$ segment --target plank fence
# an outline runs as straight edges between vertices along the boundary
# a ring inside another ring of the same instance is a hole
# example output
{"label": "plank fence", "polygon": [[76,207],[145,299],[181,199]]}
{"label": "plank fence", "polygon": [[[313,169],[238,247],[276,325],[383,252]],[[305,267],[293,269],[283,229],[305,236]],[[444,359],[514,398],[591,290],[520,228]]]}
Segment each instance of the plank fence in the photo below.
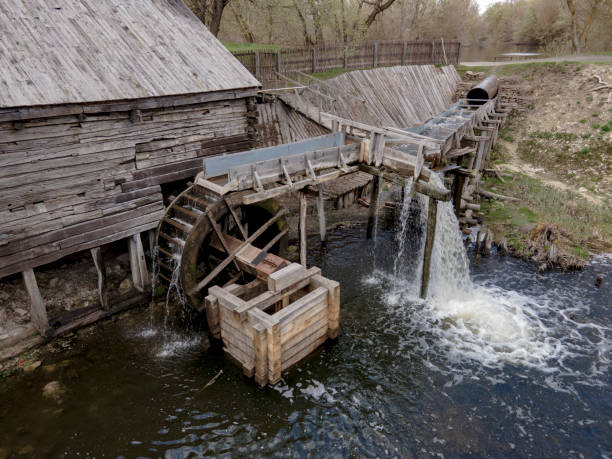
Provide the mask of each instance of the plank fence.
{"label": "plank fence", "polygon": [[279,76],[279,74],[299,80],[299,72],[310,74],[340,69],[358,69],[397,65],[424,64],[459,64],[460,42],[440,39],[431,42],[417,41],[382,41],[358,44],[331,44],[309,47],[283,48],[276,51],[264,50],[256,50],[232,53],[262,84],[264,88],[287,86],[289,81]]}

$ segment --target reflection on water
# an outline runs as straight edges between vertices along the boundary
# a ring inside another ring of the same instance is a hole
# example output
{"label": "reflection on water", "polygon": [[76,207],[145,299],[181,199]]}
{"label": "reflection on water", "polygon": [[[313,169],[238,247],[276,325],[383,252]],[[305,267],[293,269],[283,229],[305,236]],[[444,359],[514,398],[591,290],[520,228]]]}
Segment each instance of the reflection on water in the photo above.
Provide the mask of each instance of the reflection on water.
{"label": "reflection on water", "polygon": [[[471,281],[466,296],[446,297],[439,282],[426,303],[416,299],[413,288],[418,271],[411,259],[413,251],[420,249],[420,236],[408,240],[404,249],[407,267],[393,271],[397,244],[394,233],[379,228],[377,267],[373,270],[368,254],[374,242],[364,240],[364,227],[332,231],[325,249],[313,238],[310,263],[322,267],[324,275],[342,282],[341,335],[337,343],[327,345],[289,373],[275,388],[260,390],[217,350],[205,350],[197,335],[175,335],[175,341],[150,329],[149,311],[135,312],[119,322],[109,322],[80,338],[71,352],[51,355],[37,372],[0,381],[0,456],[52,456],[197,457],[230,453],[238,456],[339,455],[344,456],[529,455],[553,457],[606,455],[612,449],[609,359],[610,347],[609,287],[612,280],[612,261],[601,257],[583,272],[538,274],[529,263],[496,256],[470,262]],[[58,381],[67,389],[58,401],[42,397],[42,389],[49,381]],[[605,274],[601,289],[592,285],[597,272]],[[404,289],[399,287],[393,272],[402,272]],[[211,386],[204,387],[222,368],[223,372]]]}
{"label": "reflection on water", "polygon": [[460,61],[463,62],[486,61],[494,61],[496,57],[504,53],[515,53],[519,52],[524,53],[540,53],[544,52],[535,45],[525,44],[488,43],[484,44],[462,45],[460,52]]}

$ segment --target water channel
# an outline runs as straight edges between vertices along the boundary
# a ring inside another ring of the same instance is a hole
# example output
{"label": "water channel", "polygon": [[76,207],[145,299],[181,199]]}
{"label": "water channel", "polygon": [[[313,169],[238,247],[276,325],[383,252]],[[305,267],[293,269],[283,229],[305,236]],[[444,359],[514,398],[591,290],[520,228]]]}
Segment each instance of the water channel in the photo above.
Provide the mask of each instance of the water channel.
{"label": "water channel", "polygon": [[[151,326],[149,310],[143,309],[97,327],[77,339],[70,350],[49,355],[39,370],[0,381],[0,457],[107,457],[300,456],[381,456],[388,457],[473,456],[606,457],[612,450],[612,407],[610,370],[612,258],[598,256],[582,272],[538,274],[533,264],[493,253],[490,257],[468,260],[454,218],[443,205],[439,210],[440,229],[436,240],[430,300],[418,300],[419,262],[423,236],[419,228],[424,202],[407,198],[394,229],[379,223],[376,242],[366,240],[363,226],[339,228],[331,232],[326,246],[311,238],[308,264],[321,267],[325,276],[340,281],[342,290],[341,335],[284,376],[276,387],[260,390],[217,350],[205,350],[200,334]],[[49,381],[59,381],[65,389],[56,399],[43,397],[42,390]],[[601,288],[593,285],[597,274],[604,274]],[[401,238],[395,228],[404,228]]]}

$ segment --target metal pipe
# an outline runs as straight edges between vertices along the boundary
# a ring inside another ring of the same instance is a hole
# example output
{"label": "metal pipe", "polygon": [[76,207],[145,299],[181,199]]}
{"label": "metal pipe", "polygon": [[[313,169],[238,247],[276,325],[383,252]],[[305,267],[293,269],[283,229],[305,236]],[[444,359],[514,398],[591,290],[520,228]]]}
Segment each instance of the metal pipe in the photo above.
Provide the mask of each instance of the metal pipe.
{"label": "metal pipe", "polygon": [[495,98],[498,93],[498,78],[494,75],[490,75],[469,90],[466,97],[471,105],[483,105],[485,102],[485,100],[489,100]]}

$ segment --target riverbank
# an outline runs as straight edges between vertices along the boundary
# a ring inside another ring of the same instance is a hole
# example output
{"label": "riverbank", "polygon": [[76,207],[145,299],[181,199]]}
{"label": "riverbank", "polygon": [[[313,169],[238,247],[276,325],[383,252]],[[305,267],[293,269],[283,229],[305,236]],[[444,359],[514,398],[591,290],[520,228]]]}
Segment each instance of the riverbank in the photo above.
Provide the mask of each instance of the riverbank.
{"label": "riverbank", "polygon": [[[583,268],[591,253],[612,253],[612,215],[610,208],[612,201],[612,105],[609,101],[610,90],[592,90],[600,85],[598,77],[607,82],[612,82],[612,65],[566,62],[552,63],[535,63],[478,68],[481,72],[498,74],[502,80],[512,78],[526,83],[533,89],[527,110],[508,120],[500,132],[498,141],[492,153],[490,168],[499,172],[485,177],[482,189],[517,199],[499,200],[483,200],[481,207],[483,223],[494,232],[496,241],[514,254],[537,262],[542,269],[560,267],[566,269]],[[462,68],[465,79],[467,68]]]}

